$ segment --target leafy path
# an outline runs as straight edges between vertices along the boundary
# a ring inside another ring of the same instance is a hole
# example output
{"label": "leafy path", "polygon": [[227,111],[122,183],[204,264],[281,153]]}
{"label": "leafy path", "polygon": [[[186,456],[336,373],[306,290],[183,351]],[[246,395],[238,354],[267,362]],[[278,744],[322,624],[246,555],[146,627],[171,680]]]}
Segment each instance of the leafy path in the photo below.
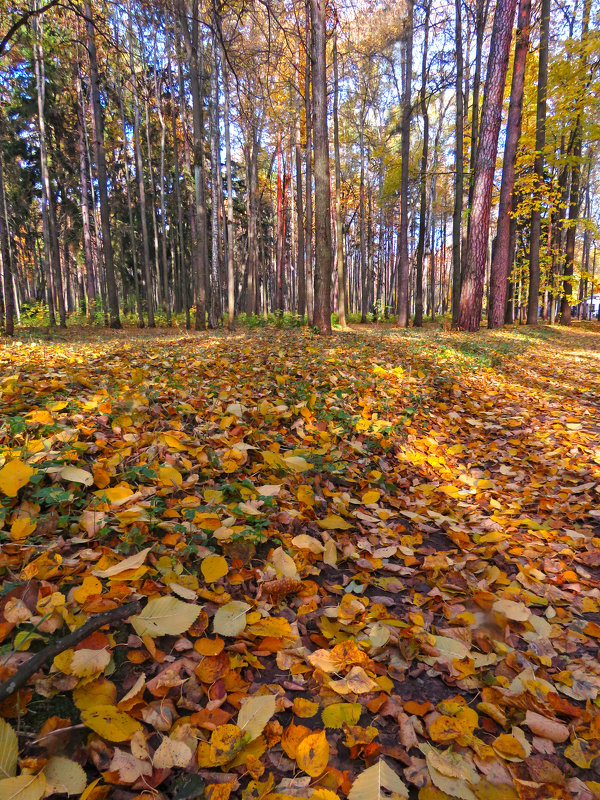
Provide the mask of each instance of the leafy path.
{"label": "leafy path", "polygon": [[52,342],[29,336],[0,349],[0,492],[1,512],[0,680],[6,680],[43,645],[61,639],[92,616],[139,598],[144,610],[61,653],[0,706],[0,796],[32,800],[62,790],[88,798],[164,798],[370,800],[385,791],[423,799],[600,798],[600,699],[600,552],[598,548],[600,329],[513,331],[470,337],[450,333],[357,329],[323,341],[305,332],[272,330],[211,336],[172,332],[111,334],[84,329]]}

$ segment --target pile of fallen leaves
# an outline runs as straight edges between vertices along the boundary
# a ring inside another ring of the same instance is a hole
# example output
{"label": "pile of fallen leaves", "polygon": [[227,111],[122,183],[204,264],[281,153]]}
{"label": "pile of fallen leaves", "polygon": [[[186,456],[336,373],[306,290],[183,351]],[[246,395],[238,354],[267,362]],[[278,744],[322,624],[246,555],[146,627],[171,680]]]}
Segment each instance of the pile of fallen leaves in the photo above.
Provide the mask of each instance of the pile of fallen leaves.
{"label": "pile of fallen leaves", "polygon": [[[600,510],[600,331],[591,327],[577,331],[506,332],[472,337],[437,332],[353,331],[323,341],[306,332],[269,330],[233,335],[71,333],[65,341],[16,340],[0,349],[0,682],[14,679],[33,654],[54,643],[60,652],[0,704],[0,799],[33,800],[60,792],[87,800],[141,798],[268,800],[417,797],[421,800],[531,800],[600,797]],[[140,611],[65,650],[59,642],[92,618],[138,600]]]}

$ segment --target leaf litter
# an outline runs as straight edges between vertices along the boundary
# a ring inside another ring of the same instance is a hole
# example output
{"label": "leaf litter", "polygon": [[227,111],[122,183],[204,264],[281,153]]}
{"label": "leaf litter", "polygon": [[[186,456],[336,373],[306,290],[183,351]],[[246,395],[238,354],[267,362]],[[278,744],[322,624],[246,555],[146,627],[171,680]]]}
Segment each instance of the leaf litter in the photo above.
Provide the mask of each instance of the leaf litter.
{"label": "leaf litter", "polygon": [[383,332],[371,327],[321,340],[306,332],[265,330],[233,335],[115,334],[83,330],[60,342],[16,341],[0,349],[0,494],[1,510],[0,681],[11,680],[30,657],[98,614],[140,599],[140,612],[61,652],[0,704],[0,797],[39,798],[59,793],[90,799],[147,797],[264,800],[399,797],[474,799],[600,798],[600,559],[599,338],[594,330],[486,333],[477,338],[435,331]]}

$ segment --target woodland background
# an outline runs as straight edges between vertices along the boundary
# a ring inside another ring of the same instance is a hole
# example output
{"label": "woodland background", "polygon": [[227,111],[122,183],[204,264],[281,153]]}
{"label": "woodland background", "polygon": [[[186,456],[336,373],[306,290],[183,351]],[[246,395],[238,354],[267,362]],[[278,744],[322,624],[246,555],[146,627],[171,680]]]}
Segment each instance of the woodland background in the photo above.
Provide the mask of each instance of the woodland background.
{"label": "woodland background", "polygon": [[285,314],[289,324],[307,323],[328,332],[332,311],[336,323],[389,318],[403,326],[451,313],[453,326],[475,331],[485,316],[491,328],[509,322],[561,321],[592,316],[596,278],[599,42],[594,1],[554,2],[459,0],[455,3],[313,2],[140,2],[36,3],[23,8],[4,1],[0,68],[2,319],[9,333],[16,318],[63,324],[75,313],[117,327],[121,314],[140,325],[175,321],[200,328]]}

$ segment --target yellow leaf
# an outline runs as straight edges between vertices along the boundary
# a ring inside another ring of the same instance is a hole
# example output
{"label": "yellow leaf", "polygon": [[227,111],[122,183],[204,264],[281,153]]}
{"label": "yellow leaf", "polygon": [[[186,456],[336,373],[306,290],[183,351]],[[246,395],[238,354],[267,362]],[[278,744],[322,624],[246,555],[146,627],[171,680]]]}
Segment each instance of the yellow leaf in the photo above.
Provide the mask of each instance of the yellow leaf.
{"label": "yellow leaf", "polygon": [[0,470],[0,490],[6,495],[10,497],[16,497],[19,489],[27,484],[36,471],[28,465],[24,463],[19,459],[15,459],[5,464]]}
{"label": "yellow leaf", "polygon": [[299,697],[294,699],[292,709],[295,715],[300,718],[312,718],[317,712],[319,708],[319,703],[311,701],[305,698]]}
{"label": "yellow leaf", "polygon": [[334,541],[332,537],[324,544],[323,559],[324,563],[326,563],[332,566],[336,566],[337,562],[337,549]]}
{"label": "yellow leaf", "polygon": [[158,469],[158,478],[162,485],[171,488],[175,485],[175,487],[181,487],[183,480],[182,474],[175,468],[171,466],[165,466]]}
{"label": "yellow leaf", "polygon": [[35,531],[37,523],[29,516],[21,516],[14,520],[11,525],[9,536],[12,541],[20,541],[26,538]]}
{"label": "yellow leaf", "polygon": [[228,574],[229,568],[226,560],[223,556],[215,555],[209,555],[201,561],[201,570],[205,580],[209,583],[213,583],[219,580]]}
{"label": "yellow leaf", "polygon": [[65,481],[83,484],[85,486],[91,486],[94,482],[94,477],[90,472],[73,466],[68,465],[68,466],[63,467],[59,474],[60,478]]}
{"label": "yellow leaf", "polygon": [[83,678],[88,678],[99,674],[104,671],[110,662],[111,655],[107,648],[104,648],[95,650],[82,648],[74,652],[70,664],[70,674]]}
{"label": "yellow leaf", "polygon": [[364,492],[362,496],[362,504],[373,504],[378,502],[381,496],[381,492],[377,490],[369,490]]}
{"label": "yellow leaf", "polygon": [[312,488],[307,485],[303,484],[298,487],[297,492],[297,497],[298,501],[310,507],[314,506],[315,501],[314,492]]}
{"label": "yellow leaf", "polygon": [[115,684],[106,678],[101,677],[96,680],[89,682],[77,687],[73,691],[73,700],[76,706],[82,711],[85,709],[90,709],[95,706],[104,705],[112,706],[116,703],[117,692]]}
{"label": "yellow leaf", "polygon": [[134,493],[130,486],[126,483],[123,482],[112,488],[102,488],[94,492],[95,496],[102,500],[106,499],[111,505],[121,505],[127,501]]}
{"label": "yellow leaf", "polygon": [[321,520],[317,520],[317,523],[322,529],[333,530],[337,529],[342,530],[346,530],[352,528],[352,525],[346,521],[340,516],[335,514],[331,514]]}
{"label": "yellow leaf", "polygon": [[400,796],[401,797],[408,798],[408,792],[403,782],[392,768],[381,758],[377,763],[362,772],[354,781],[348,795],[348,800],[377,800],[383,796],[382,789],[383,788]]}
{"label": "yellow leaf", "polygon": [[565,749],[564,753],[565,757],[582,769],[589,769],[600,754],[600,742],[588,741],[582,739],[576,738],[574,742],[570,743]]}
{"label": "yellow leaf", "polygon": [[237,721],[237,726],[249,736],[249,741],[256,739],[262,732],[269,721],[274,714],[276,709],[276,700],[275,696],[271,694],[265,695],[257,695],[247,698],[240,708]]}
{"label": "yellow leaf", "polygon": [[344,725],[356,725],[359,721],[363,709],[359,703],[335,703],[326,707],[321,714],[322,721],[326,728],[342,729]]}
{"label": "yellow leaf", "polygon": [[0,717],[0,779],[15,776],[18,757],[18,742],[17,735],[9,723]]}
{"label": "yellow leaf", "polygon": [[284,551],[282,547],[278,547],[273,552],[270,558],[270,561],[279,573],[285,577],[296,579],[300,578],[299,577],[296,565],[293,559]]}
{"label": "yellow leaf", "polygon": [[323,773],[327,766],[329,758],[329,745],[327,740],[325,730],[316,732],[305,737],[298,745],[296,752],[296,760],[300,769],[312,777],[318,777]]}
{"label": "yellow leaf", "polygon": [[82,585],[73,590],[73,598],[77,603],[82,604],[91,596],[102,594],[102,584],[96,577],[86,576],[83,581]]}
{"label": "yellow leaf", "polygon": [[348,694],[364,694],[378,690],[378,685],[374,680],[370,678],[362,667],[358,666],[354,666],[350,671],[346,677],[336,681],[331,681],[328,686],[339,694],[345,695]]}
{"label": "yellow leaf", "polygon": [[322,553],[324,550],[323,544],[318,540],[316,538],[306,534],[302,534],[295,536],[292,540],[292,545],[299,549],[304,549],[316,554]]}
{"label": "yellow leaf", "polygon": [[503,758],[510,761],[521,761],[528,756],[521,742],[511,734],[501,734],[492,744],[493,749]]}
{"label": "yellow leaf", "polygon": [[46,789],[46,779],[43,773],[37,775],[23,774],[17,777],[11,777],[0,781],[0,798],[3,800],[39,800],[44,796]]}
{"label": "yellow leaf", "polygon": [[177,740],[169,737],[165,737],[154,754],[152,761],[153,766],[158,769],[170,769],[174,767],[187,768],[193,756],[192,751],[184,741]]}
{"label": "yellow leaf", "polygon": [[294,636],[290,623],[284,617],[267,617],[260,620],[254,624],[248,627],[248,632],[256,636],[263,637],[286,638],[293,638]]}
{"label": "yellow leaf", "polygon": [[524,603],[513,601],[506,599],[500,599],[493,604],[492,609],[495,613],[502,615],[511,621],[524,622],[530,618],[531,612]]}
{"label": "yellow leaf", "polygon": [[218,609],[213,619],[213,629],[214,633],[222,636],[233,637],[238,635],[245,629],[247,619],[246,614],[251,608],[250,604],[240,601],[231,601]]}
{"label": "yellow leaf", "polygon": [[285,456],[284,461],[285,465],[292,469],[293,471],[298,472],[303,472],[310,469],[313,466],[302,457],[298,456]]}
{"label": "yellow leaf", "polygon": [[244,746],[248,740],[248,735],[237,726],[232,724],[227,724],[219,727],[212,733],[209,748],[210,766],[222,766],[230,762]]}
{"label": "yellow leaf", "polygon": [[68,758],[55,756],[50,759],[44,767],[43,771],[46,781],[46,796],[57,792],[57,794],[78,795],[85,789],[87,781],[85,772],[78,763]]}
{"label": "yellow leaf", "polygon": [[142,730],[141,724],[125,712],[112,705],[99,705],[81,710],[81,718],[85,725],[106,740],[113,742],[129,741],[137,731]]}
{"label": "yellow leaf", "polygon": [[147,635],[153,637],[167,635],[178,635],[188,630],[200,614],[201,606],[184,602],[172,596],[165,596],[151,599],[141,613],[131,618],[130,622],[139,636]]}
{"label": "yellow leaf", "polygon": [[127,558],[116,564],[103,570],[93,570],[92,575],[101,578],[110,578],[123,572],[130,570],[134,570],[141,566],[144,562],[148,553],[149,553],[152,547],[149,547],[136,554]]}

